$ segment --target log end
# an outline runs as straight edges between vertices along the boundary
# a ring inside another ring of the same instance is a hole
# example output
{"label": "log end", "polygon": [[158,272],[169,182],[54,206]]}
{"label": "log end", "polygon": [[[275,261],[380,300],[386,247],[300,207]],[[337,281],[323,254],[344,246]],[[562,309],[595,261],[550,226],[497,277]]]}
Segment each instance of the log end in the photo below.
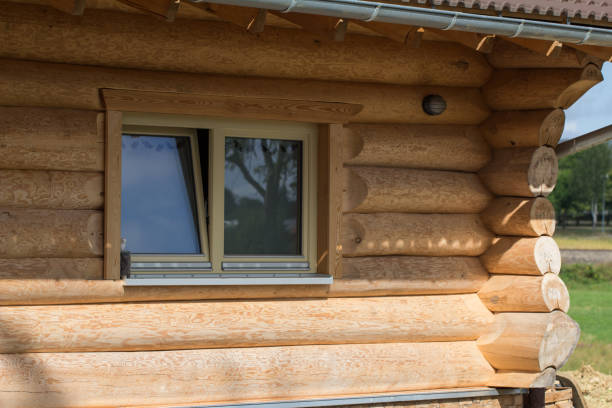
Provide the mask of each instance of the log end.
{"label": "log end", "polygon": [[548,272],[556,274],[559,274],[561,266],[561,256],[559,248],[553,238],[547,236],[543,236],[537,239],[534,248],[534,258],[539,271],[543,274]]}
{"label": "log end", "polygon": [[561,93],[557,98],[555,103],[555,107],[567,109],[577,101],[583,95],[594,86],[603,80],[603,76],[599,67],[594,64],[589,64],[581,71],[580,79],[572,84]]}
{"label": "log end", "polygon": [[561,311],[555,311],[551,313],[551,317],[547,325],[545,334],[539,350],[538,360],[542,370],[551,367],[559,369],[565,364],[573,352],[579,340],[580,334],[580,329],[578,323],[576,322],[565,313]]}
{"label": "log end", "polygon": [[558,144],[563,132],[565,123],[565,112],[561,109],[556,109],[546,116],[546,117],[542,123],[539,134],[539,144],[540,146],[544,145],[554,147]]}
{"label": "log end", "polygon": [[493,387],[533,388],[543,388],[553,386],[556,378],[556,370],[550,366],[541,372],[524,372],[518,371],[498,370],[494,376],[489,381],[486,385]]}
{"label": "log end", "polygon": [[562,280],[556,274],[548,273],[543,276],[541,288],[542,294],[545,304],[549,311],[560,310],[566,313],[569,309],[570,303],[570,297],[566,286]]}
{"label": "log end", "polygon": [[539,197],[532,201],[532,204],[530,210],[530,224],[533,231],[539,236],[543,235],[552,236],[555,230],[556,224],[555,212],[554,207],[550,201],[545,198]]}
{"label": "log end", "polygon": [[343,193],[342,206],[344,212],[359,211],[359,208],[366,199],[368,195],[368,187],[366,182],[358,173],[358,172],[350,168],[343,168],[343,177],[344,181],[343,186]]}
{"label": "log end", "polygon": [[553,190],[557,180],[558,172],[558,161],[554,149],[543,146],[534,151],[532,157],[528,170],[527,177],[529,188],[534,197],[537,196],[548,196]]}

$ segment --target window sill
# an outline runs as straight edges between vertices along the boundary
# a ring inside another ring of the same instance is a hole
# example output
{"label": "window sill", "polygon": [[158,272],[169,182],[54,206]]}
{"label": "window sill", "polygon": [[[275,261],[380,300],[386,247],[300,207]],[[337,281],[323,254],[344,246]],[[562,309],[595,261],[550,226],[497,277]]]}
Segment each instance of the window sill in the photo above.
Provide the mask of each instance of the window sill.
{"label": "window sill", "polygon": [[174,274],[145,274],[133,275],[123,280],[125,286],[200,286],[249,285],[329,285],[333,283],[333,276],[324,274],[308,273],[263,273],[241,274]]}

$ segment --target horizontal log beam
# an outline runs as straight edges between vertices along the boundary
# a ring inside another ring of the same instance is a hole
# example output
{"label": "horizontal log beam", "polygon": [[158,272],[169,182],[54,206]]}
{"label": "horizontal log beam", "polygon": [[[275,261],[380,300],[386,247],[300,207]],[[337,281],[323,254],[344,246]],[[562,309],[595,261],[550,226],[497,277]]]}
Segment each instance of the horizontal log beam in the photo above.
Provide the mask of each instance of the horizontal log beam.
{"label": "horizontal log beam", "polygon": [[527,110],[561,108],[567,109],[592,87],[603,80],[600,68],[593,64],[589,64],[583,69],[547,69],[499,70],[495,72],[491,79],[483,88],[483,94],[488,105],[494,110]]}
{"label": "horizontal log beam", "polygon": [[494,368],[501,370],[526,371],[534,371],[539,372],[551,367],[558,369],[563,366],[573,351],[578,342],[580,331],[578,324],[562,311],[556,311],[549,313],[500,313],[495,315],[495,324],[491,333],[485,335],[478,340],[478,346],[485,357]]}
{"label": "horizontal log beam", "polygon": [[0,207],[38,208],[49,209],[101,209],[104,204],[103,182],[104,178],[103,173],[95,172],[75,172],[28,170],[0,170]]}
{"label": "horizontal log beam", "polygon": [[480,258],[483,264],[489,273],[496,274],[531,275],[542,275],[550,272],[556,274],[560,273],[561,260],[561,256],[559,248],[553,238],[546,236],[535,238],[503,237],[496,239],[491,247]]}
{"label": "horizontal log beam", "polygon": [[[22,279],[33,280],[55,279],[59,280],[66,279],[74,279],[89,280],[102,279],[103,275],[102,271],[103,263],[101,258],[18,258],[16,259],[0,259],[0,279],[13,279],[17,280]],[[31,282],[23,282],[24,288],[29,286]]]}
{"label": "horizontal log beam", "polygon": [[0,258],[23,258],[44,257],[59,258],[63,257],[72,258],[101,256],[103,252],[102,248],[103,236],[102,213],[98,211],[84,210],[44,210],[14,209],[5,207],[0,210]]}
{"label": "horizontal log beam", "polygon": [[[0,336],[0,353],[104,351],[170,350],[321,344],[354,344],[475,340],[490,329],[493,317],[475,294],[465,295],[421,296],[370,298],[341,298],[298,300],[285,300],[149,303],[59,306],[16,306],[3,308],[4,329]],[[73,337],[66,334],[75,328],[79,328]]]}
{"label": "horizontal log beam", "polygon": [[468,126],[377,125],[365,124],[351,124],[346,127],[343,139],[344,160],[346,164],[355,165],[391,167],[402,167],[444,170],[477,171],[485,165],[491,158],[491,152],[489,148],[476,127]]}
{"label": "horizontal log beam", "polygon": [[555,310],[568,311],[570,303],[569,293],[563,281],[556,274],[548,273],[542,276],[495,275],[489,279],[477,294],[489,310],[496,312],[549,312]]}
{"label": "horizontal log beam", "polygon": [[[473,51],[444,42],[430,42],[421,46],[417,51],[379,37],[353,34],[341,42],[314,42],[311,35],[302,30],[268,27],[257,36],[251,35],[242,28],[229,23],[191,19],[183,19],[175,24],[160,24],[147,16],[106,10],[90,10],[77,21],[62,13],[40,6],[21,4],[7,4],[0,12],[0,22],[10,22],[13,26],[0,35],[0,56],[21,59],[152,70],[204,73],[220,73],[239,76],[248,75],[268,77],[386,83],[412,85],[467,86],[481,87],[492,72],[485,58]],[[422,65],[427,67],[428,75],[422,76]],[[388,67],[380,71],[381,63]],[[117,44],[130,44],[119,48]]]}
{"label": "horizontal log beam", "polygon": [[343,211],[361,213],[384,212],[433,213],[480,213],[487,205],[493,196],[484,187],[476,174],[458,172],[372,167],[345,167],[344,172],[344,184]]}
{"label": "horizontal log beam", "polygon": [[[0,107],[0,168],[15,169],[33,169],[56,170],[85,171],[104,171],[104,114],[96,112],[81,110],[10,107]],[[12,104],[8,98],[1,103]],[[21,102],[14,100],[13,104]]]}
{"label": "horizontal log beam", "polygon": [[546,56],[545,52],[537,52],[528,48],[512,42],[503,37],[497,39],[492,52],[487,55],[487,59],[492,66],[497,69],[512,68],[581,68],[585,66],[587,61],[579,57],[573,49],[567,46],[561,47],[560,52],[554,57]]}
{"label": "horizontal log beam", "polygon": [[129,6],[170,22],[174,21],[177,12],[180,4],[180,0],[118,0],[121,2]]}
{"label": "horizontal log beam", "polygon": [[556,221],[554,208],[551,202],[545,198],[539,197],[530,199],[511,197],[498,197],[492,201],[486,209],[481,214],[481,218],[485,225],[497,235],[525,236],[534,237],[545,235],[552,236],[555,230]]}
{"label": "horizontal log beam", "polygon": [[545,109],[543,110],[521,111],[503,111],[495,112],[480,126],[483,136],[492,148],[497,149],[516,147],[538,147],[543,145],[554,147],[558,144],[564,129],[565,119],[565,115],[563,109],[555,109],[553,110]]}
{"label": "horizontal log beam", "polygon": [[145,352],[51,353],[0,355],[0,365],[12,374],[0,376],[0,398],[4,403],[4,408],[16,408],[20,407],[45,408],[64,406],[67,400],[73,406],[86,407],[142,405],[143,401],[152,405],[227,402],[238,402],[252,400],[284,400],[319,396],[323,397],[347,394],[364,394],[432,389],[447,387],[466,387],[483,385],[495,374],[479,352],[474,342],[438,343],[398,343],[359,345],[319,345],[295,347],[275,347]]}
{"label": "horizontal log beam", "polygon": [[515,371],[497,370],[495,375],[488,381],[488,386],[497,387],[531,388],[542,388],[554,386],[556,375],[556,370],[550,366],[541,372],[525,372]]}
{"label": "horizontal log beam", "polygon": [[556,183],[558,174],[558,161],[554,149],[544,146],[536,148],[532,147],[498,149],[494,150],[493,160],[479,172],[484,184],[495,194],[505,196],[531,197],[546,196],[552,192]]}
{"label": "horizontal log beam", "polygon": [[380,213],[376,214],[344,214],[342,232],[343,256],[402,255],[448,256],[477,256],[483,253],[490,245],[493,238],[489,231],[483,225],[477,215],[465,214],[417,214]]}
{"label": "horizontal log beam", "polygon": [[[98,89],[105,88],[160,92],[179,92],[191,94],[209,94],[244,97],[336,102],[363,105],[363,110],[353,118],[354,122],[370,122],[460,124],[478,124],[490,114],[478,88],[462,88],[423,86],[403,86],[368,83],[335,82],[308,80],[278,79],[148,71],[71,65],[0,59],[0,104],[10,105],[71,108],[97,110],[105,109]],[[431,94],[441,95],[447,101],[447,109],[443,114],[436,116],[427,115],[421,108],[423,98]]]}

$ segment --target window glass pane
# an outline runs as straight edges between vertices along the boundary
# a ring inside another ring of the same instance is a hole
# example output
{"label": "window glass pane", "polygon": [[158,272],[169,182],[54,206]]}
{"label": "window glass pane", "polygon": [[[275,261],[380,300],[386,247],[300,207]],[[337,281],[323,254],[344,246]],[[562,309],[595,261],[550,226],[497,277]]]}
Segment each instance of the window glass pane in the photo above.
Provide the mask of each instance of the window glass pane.
{"label": "window glass pane", "polygon": [[121,235],[126,241],[126,250],[137,253],[182,254],[201,254],[197,217],[197,207],[196,203],[190,141],[188,137],[147,136],[131,134],[124,134],[122,138],[122,180]]}
{"label": "window glass pane", "polygon": [[227,137],[225,145],[225,200],[224,241],[225,255],[302,255],[301,247],[302,141]]}

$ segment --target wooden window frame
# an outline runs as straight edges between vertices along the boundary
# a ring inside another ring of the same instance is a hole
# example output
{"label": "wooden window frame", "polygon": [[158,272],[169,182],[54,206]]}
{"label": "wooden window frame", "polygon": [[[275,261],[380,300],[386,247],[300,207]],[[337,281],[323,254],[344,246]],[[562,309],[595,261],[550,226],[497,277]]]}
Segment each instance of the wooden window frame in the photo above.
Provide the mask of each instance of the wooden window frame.
{"label": "wooden window frame", "polygon": [[[314,202],[315,214],[310,221],[315,224],[316,234],[311,234],[312,246],[309,253],[313,268],[319,274],[338,276],[341,270],[341,254],[340,237],[342,185],[341,181],[342,161],[341,145],[342,125],[362,109],[361,105],[334,102],[300,101],[280,99],[170,93],[103,89],[101,93],[106,107],[106,132],[105,189],[106,193],[105,219],[104,272],[105,279],[120,279],[120,257],[121,167],[121,141],[124,112],[146,112],[160,117],[165,114],[183,114],[199,116],[213,116],[224,119],[231,118],[265,120],[281,120],[285,123],[304,122],[319,124],[317,142],[312,148],[316,159],[316,166],[312,165],[312,178],[316,180],[316,196],[308,195]],[[210,253],[213,260],[214,254],[211,241]]]}

